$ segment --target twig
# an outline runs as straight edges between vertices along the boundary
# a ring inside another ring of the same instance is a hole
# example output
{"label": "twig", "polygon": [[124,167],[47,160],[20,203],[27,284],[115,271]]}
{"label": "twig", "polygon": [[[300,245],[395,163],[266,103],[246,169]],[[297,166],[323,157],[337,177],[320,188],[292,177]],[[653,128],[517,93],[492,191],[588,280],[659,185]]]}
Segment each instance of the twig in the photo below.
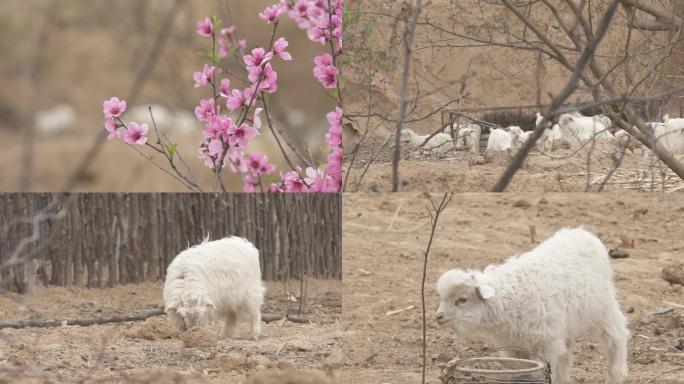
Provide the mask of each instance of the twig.
{"label": "twig", "polygon": [[453,197],[453,193],[445,193],[439,205],[435,205],[435,204],[430,197],[430,202],[432,206],[432,211],[428,210],[431,220],[431,232],[428,244],[425,252],[423,266],[421,288],[422,320],[422,358],[423,362],[422,367],[422,384],[425,384],[426,378],[426,367],[427,361],[426,350],[427,346],[426,335],[426,326],[425,291],[425,287],[427,272],[428,257],[434,237],[438,221],[441,214],[447,206]]}
{"label": "twig", "polygon": [[399,116],[395,133],[395,145],[392,163],[392,192],[399,192],[401,183],[399,175],[399,164],[401,157],[401,134],[408,107],[408,81],[412,51],[415,35],[416,25],[422,9],[422,0],[416,0],[415,7],[413,11],[412,19],[406,30],[404,43],[405,47],[405,55],[404,59],[400,95],[400,109]]}

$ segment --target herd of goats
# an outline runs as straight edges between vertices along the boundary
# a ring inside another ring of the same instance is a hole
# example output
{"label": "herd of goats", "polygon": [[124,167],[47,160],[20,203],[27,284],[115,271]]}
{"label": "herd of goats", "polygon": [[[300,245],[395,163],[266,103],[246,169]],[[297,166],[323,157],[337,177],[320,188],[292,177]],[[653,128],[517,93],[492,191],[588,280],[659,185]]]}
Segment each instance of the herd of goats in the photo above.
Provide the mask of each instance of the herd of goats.
{"label": "herd of goats", "polygon": [[[482,140],[488,129],[486,152],[493,152],[517,150],[531,137],[533,131],[525,131],[518,126],[484,128],[475,122],[447,125],[442,132],[432,135],[420,135],[409,129],[404,129],[401,134],[402,143],[440,153],[445,153],[455,150],[468,151],[479,154]],[[556,124],[549,123],[535,146],[538,151],[548,153],[558,149],[568,149],[582,145],[591,140],[612,143],[620,148],[634,152],[638,149],[645,157],[652,153],[648,147],[614,124],[610,118],[604,115],[585,116],[578,112],[574,112],[560,115]],[[668,150],[676,155],[684,155],[684,118],[671,118],[666,114],[661,122],[649,122],[653,141],[658,141]],[[538,112],[536,118],[536,127],[545,119]]]}

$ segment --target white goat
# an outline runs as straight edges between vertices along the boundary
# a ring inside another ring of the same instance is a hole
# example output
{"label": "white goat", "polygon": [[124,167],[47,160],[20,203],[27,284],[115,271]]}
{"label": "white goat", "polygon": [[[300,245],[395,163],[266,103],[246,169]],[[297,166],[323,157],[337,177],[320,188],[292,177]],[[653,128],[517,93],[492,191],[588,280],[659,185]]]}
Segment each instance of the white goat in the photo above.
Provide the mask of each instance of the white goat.
{"label": "white goat", "polygon": [[684,155],[684,118],[676,118],[670,119],[668,114],[663,116],[664,124],[657,124],[653,126],[655,138],[669,151],[676,155]]}
{"label": "white goat", "polygon": [[487,145],[487,151],[506,151],[511,149],[513,142],[513,138],[511,134],[503,129],[496,128],[498,129],[491,129],[490,132]]}
{"label": "white goat", "polygon": [[73,128],[76,121],[76,110],[70,105],[63,104],[57,106],[54,108],[47,111],[39,111],[35,116],[34,126],[39,134],[47,136],[54,136]]}
{"label": "white goat", "polygon": [[[453,148],[453,141],[450,135],[443,133],[438,133],[425,144],[424,148],[437,152],[446,152]],[[402,143],[408,144],[414,147],[420,146],[427,139],[429,135],[419,135],[409,129],[402,129],[401,138]]]}
{"label": "white goat", "polygon": [[581,143],[593,139],[600,140],[613,138],[613,136],[608,129],[610,127],[604,124],[604,119],[600,118],[590,117],[585,116],[581,117],[575,116],[571,114],[564,114],[559,117],[559,126],[560,126],[563,138],[571,142]]}
{"label": "white goat", "polygon": [[551,152],[553,149],[553,143],[558,140],[561,140],[563,137],[561,129],[558,124],[554,124],[551,129],[545,129],[540,138],[538,143],[538,147],[540,151],[547,152]]}
{"label": "white goat", "polygon": [[466,149],[473,153],[479,153],[479,148],[481,133],[481,126],[473,123],[446,127],[444,131],[445,134],[452,135],[452,132],[458,132],[458,136],[456,139],[456,149]]}
{"label": "white goat", "polygon": [[221,338],[234,337],[237,319],[244,319],[250,323],[250,337],[257,340],[261,332],[261,309],[265,289],[262,284],[258,250],[248,241],[242,238],[232,237],[214,241],[205,241],[180,253],[169,265],[163,293],[166,313],[170,324],[179,330],[183,331],[198,326],[206,326],[213,320],[222,321]]}
{"label": "white goat", "polygon": [[443,274],[436,283],[441,302],[436,317],[440,326],[452,328],[460,335],[481,338],[500,346],[513,346],[541,355],[550,362],[553,376],[552,382],[556,384],[568,384],[573,359],[572,350],[577,338],[587,336],[598,339],[608,357],[608,378],[613,383],[623,383],[627,376],[627,346],[628,332],[625,318],[618,306],[607,249],[597,237],[582,228],[562,229],[531,251],[511,258],[501,265],[487,267],[484,272],[454,269]]}

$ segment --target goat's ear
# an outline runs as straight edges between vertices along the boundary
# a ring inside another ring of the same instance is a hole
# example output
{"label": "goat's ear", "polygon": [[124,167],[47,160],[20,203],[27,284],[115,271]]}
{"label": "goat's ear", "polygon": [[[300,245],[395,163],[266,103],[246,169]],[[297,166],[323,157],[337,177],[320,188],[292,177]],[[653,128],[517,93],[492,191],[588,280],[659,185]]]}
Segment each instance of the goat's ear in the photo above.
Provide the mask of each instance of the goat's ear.
{"label": "goat's ear", "polygon": [[495,294],[495,289],[489,285],[483,284],[476,287],[476,293],[478,297],[479,298],[484,301],[485,300],[491,299]]}

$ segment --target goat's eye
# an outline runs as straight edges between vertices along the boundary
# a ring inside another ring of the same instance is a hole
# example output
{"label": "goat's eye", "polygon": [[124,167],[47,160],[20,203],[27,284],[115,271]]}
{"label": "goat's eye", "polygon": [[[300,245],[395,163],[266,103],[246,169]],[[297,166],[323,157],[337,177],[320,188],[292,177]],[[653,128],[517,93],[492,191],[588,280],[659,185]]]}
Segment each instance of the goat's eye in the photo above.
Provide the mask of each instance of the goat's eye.
{"label": "goat's eye", "polygon": [[459,298],[455,301],[455,305],[457,306],[465,303],[466,301],[467,303],[467,298]]}

